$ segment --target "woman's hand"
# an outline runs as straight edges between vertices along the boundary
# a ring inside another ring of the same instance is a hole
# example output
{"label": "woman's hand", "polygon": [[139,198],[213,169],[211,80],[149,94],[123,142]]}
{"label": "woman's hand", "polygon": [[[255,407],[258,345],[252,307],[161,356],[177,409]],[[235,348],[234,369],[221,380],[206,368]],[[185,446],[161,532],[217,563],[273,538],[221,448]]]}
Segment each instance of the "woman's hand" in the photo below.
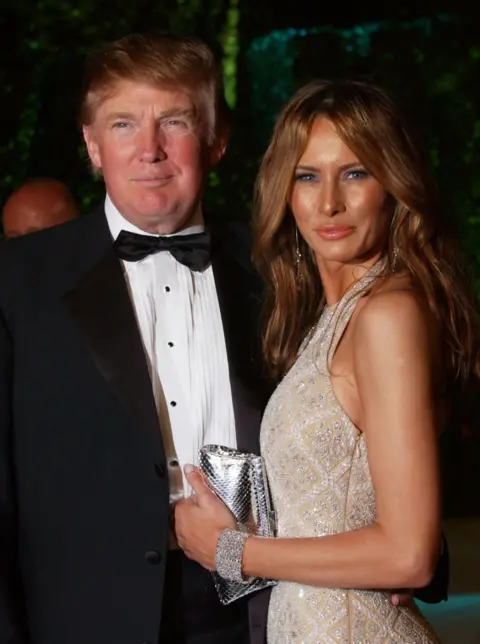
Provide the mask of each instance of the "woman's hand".
{"label": "woman's hand", "polygon": [[187,480],[194,493],[190,498],[179,501],[175,507],[175,530],[178,543],[187,556],[211,571],[217,567],[215,562],[217,542],[221,531],[225,529],[237,529],[237,522],[230,511],[207,485],[200,470],[190,465],[186,465],[184,469]]}

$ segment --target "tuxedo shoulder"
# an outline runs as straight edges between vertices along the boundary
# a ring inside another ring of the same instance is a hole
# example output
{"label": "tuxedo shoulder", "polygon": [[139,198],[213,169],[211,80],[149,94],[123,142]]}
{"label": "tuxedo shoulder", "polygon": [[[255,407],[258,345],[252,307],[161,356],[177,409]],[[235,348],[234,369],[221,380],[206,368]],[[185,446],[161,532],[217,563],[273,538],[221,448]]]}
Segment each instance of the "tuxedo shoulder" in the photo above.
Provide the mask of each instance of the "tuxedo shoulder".
{"label": "tuxedo shoulder", "polygon": [[251,248],[253,239],[252,238],[252,229],[248,221],[230,221],[226,223],[226,227],[231,231],[232,235],[234,235],[247,246]]}
{"label": "tuxedo shoulder", "polygon": [[108,236],[100,234],[103,228],[108,229],[106,223],[102,225],[102,212],[96,211],[68,222],[40,231],[0,243],[0,301],[4,302],[12,297],[19,297],[28,292],[33,293],[39,290],[57,290],[62,285],[68,285],[70,278],[82,272],[88,265],[89,260],[100,253],[102,244],[106,249],[108,242]]}
{"label": "tuxedo shoulder", "polygon": [[252,234],[248,222],[231,221],[227,221],[220,219],[215,219],[210,224],[213,246],[215,251],[225,258],[238,263],[249,272],[255,272],[251,259],[252,241]]}
{"label": "tuxedo shoulder", "polygon": [[50,262],[61,261],[64,256],[66,250],[70,251],[72,246],[79,244],[88,230],[97,218],[102,214],[96,211],[89,214],[81,216],[73,220],[42,230],[15,238],[1,244],[0,253],[0,261],[5,262],[35,262],[39,260]]}
{"label": "tuxedo shoulder", "polygon": [[226,226],[230,230],[232,235],[234,236],[250,251],[252,246],[253,240],[252,232],[251,227],[248,221],[240,221],[236,220],[236,221],[227,222]]}

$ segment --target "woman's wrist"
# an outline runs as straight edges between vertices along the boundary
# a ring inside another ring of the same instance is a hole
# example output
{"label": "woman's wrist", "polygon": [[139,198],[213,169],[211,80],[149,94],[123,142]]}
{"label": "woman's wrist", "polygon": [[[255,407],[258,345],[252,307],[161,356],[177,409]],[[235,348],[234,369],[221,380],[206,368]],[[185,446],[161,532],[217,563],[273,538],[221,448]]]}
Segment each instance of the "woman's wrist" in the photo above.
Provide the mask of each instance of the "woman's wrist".
{"label": "woman's wrist", "polygon": [[236,530],[226,529],[221,531],[217,541],[216,555],[215,559],[217,573],[226,580],[242,583],[246,581],[243,575],[243,555],[246,541],[250,534]]}

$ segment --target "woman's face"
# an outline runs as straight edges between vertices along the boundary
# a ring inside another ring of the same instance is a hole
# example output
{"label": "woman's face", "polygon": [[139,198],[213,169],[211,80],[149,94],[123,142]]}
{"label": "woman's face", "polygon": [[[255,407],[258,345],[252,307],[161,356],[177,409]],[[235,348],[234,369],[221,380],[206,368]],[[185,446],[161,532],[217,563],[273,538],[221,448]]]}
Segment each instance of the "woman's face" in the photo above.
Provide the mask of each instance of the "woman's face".
{"label": "woman's face", "polygon": [[386,191],[378,181],[371,176],[356,156],[338,136],[331,121],[325,117],[320,117],[314,122],[306,147],[296,167],[290,206],[301,234],[314,253],[318,267],[329,263],[354,264],[379,254],[384,248],[391,217],[391,201]]}

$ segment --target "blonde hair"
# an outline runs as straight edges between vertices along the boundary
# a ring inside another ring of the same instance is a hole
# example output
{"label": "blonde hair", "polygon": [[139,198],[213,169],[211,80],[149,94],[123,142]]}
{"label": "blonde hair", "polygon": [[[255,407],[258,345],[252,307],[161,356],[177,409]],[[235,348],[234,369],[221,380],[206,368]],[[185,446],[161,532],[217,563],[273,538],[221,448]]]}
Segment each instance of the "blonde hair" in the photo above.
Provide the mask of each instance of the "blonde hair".
{"label": "blonde hair", "polygon": [[263,352],[271,375],[276,379],[280,378],[295,360],[301,341],[318,318],[323,304],[323,295],[317,268],[304,241],[300,238],[301,259],[297,270],[295,264],[295,223],[289,207],[295,168],[305,148],[313,122],[322,115],[331,121],[340,137],[393,198],[393,215],[385,251],[386,261],[382,277],[401,270],[410,276],[415,286],[424,296],[439,325],[443,344],[444,382],[467,377],[478,361],[475,306],[453,236],[442,215],[435,189],[401,112],[388,95],[374,84],[358,81],[327,81],[319,80],[302,87],[284,107],[277,121],[271,141],[262,162],[256,184],[254,221],[255,235],[253,258],[266,283],[265,324],[263,335]]}
{"label": "blonde hair", "polygon": [[132,34],[105,45],[88,60],[85,69],[79,118],[81,127],[91,125],[98,107],[114,93],[116,85],[123,80],[129,80],[167,89],[184,90],[190,94],[196,111],[196,115],[208,146],[212,146],[224,137],[229,125],[229,111],[224,98],[222,76],[211,49],[203,42],[195,38],[168,36],[152,36],[137,34]]}

